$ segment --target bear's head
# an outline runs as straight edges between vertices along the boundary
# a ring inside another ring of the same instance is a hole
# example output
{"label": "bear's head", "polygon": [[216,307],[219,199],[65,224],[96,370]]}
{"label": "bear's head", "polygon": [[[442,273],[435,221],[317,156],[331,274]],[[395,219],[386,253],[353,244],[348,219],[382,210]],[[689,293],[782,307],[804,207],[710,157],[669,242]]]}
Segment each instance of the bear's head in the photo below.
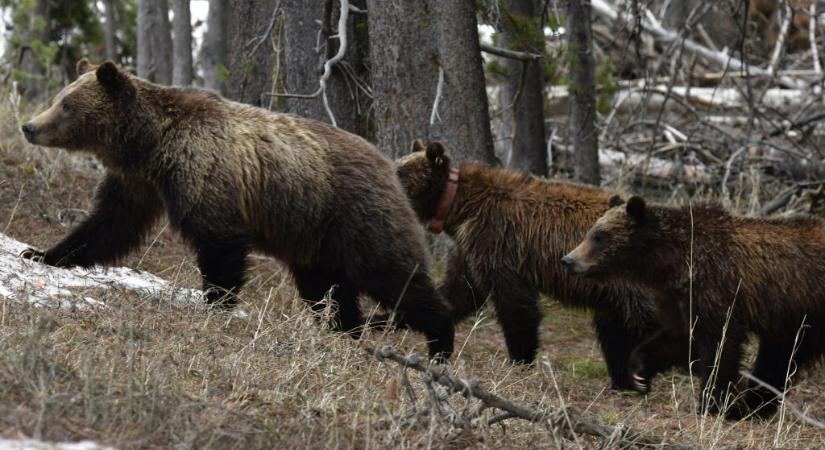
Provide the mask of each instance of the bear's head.
{"label": "bear's head", "polygon": [[435,216],[438,204],[450,175],[450,159],[445,153],[443,145],[438,142],[431,142],[425,148],[421,140],[415,140],[412,145],[410,154],[396,160],[396,168],[397,174],[414,209],[419,219],[423,222],[429,221]]}
{"label": "bear's head", "polygon": [[129,117],[136,90],[129,74],[121,70],[112,62],[108,61],[98,66],[90,64],[85,58],[77,63],[78,78],[58,93],[50,107],[22,126],[22,131],[26,139],[32,144],[50,147],[59,147],[71,150],[85,150],[94,152],[109,146],[118,139],[118,133],[124,118]]}
{"label": "bear's head", "polygon": [[645,258],[650,257],[652,252],[653,239],[650,239],[656,228],[655,221],[642,198],[633,195],[626,203],[616,194],[609,199],[609,208],[590,229],[581,243],[561,260],[562,264],[571,272],[592,277],[605,277],[621,273],[633,274],[638,262],[646,263]]}

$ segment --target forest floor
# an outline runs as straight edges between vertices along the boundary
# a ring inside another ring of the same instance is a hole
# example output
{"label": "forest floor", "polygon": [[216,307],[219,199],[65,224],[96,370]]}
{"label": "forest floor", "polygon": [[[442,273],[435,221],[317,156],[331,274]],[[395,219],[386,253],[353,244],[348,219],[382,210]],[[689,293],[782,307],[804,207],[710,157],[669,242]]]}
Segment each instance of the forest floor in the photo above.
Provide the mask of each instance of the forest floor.
{"label": "forest floor", "polygon": [[[400,352],[427,353],[422,337],[412,332],[368,333],[358,342],[322,328],[298,297],[286,270],[270,258],[253,257],[249,283],[240,296],[242,314],[213,311],[197,305],[123,291],[92,288],[82,293],[106,305],[99,308],[60,308],[0,299],[0,438],[31,437],[48,441],[92,441],[118,448],[421,448],[557,448],[552,431],[514,418],[490,427],[483,426],[447,442],[438,423],[404,425],[392,420],[410,408],[409,398],[399,392],[398,367],[377,361],[363,346],[392,344]],[[648,396],[610,391],[605,367],[586,312],[568,309],[545,299],[539,362],[534,368],[515,367],[507,363],[503,336],[491,312],[459,326],[453,370],[464,379],[479,379],[485,388],[511,401],[546,412],[563,405],[574,408],[584,416],[612,426],[622,425],[666,438],[668,442],[707,448],[825,448],[825,433],[803,424],[788,412],[766,421],[756,419],[733,422],[694,414],[697,379],[673,372],[656,378]],[[26,145],[17,131],[19,116],[4,105],[0,106],[0,232],[42,249],[57,241],[85,214],[101,169],[92,159]],[[200,278],[190,250],[163,224],[151,234],[148,245],[122,262],[125,266],[151,272],[182,288],[200,288]],[[825,417],[825,370],[821,366],[807,373],[790,391],[789,400],[812,416]],[[593,443],[581,435],[568,445],[590,448]]]}

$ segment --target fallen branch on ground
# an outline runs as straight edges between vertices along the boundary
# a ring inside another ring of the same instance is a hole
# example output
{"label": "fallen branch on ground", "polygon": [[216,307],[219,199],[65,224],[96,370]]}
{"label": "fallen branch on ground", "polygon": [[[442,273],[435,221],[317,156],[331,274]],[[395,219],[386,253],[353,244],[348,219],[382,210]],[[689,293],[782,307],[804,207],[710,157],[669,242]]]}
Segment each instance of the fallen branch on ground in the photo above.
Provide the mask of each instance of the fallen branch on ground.
{"label": "fallen branch on ground", "polygon": [[[452,374],[446,365],[430,365],[425,358],[415,354],[401,356],[389,345],[377,349],[367,346],[366,350],[381,362],[391,361],[399,364],[400,374],[400,382],[412,405],[411,411],[401,419],[416,420],[422,415],[430,418],[434,415],[444,420],[459,431],[477,427],[482,424],[487,426],[510,419],[519,419],[544,426],[556,436],[567,439],[572,439],[582,435],[623,448],[667,448],[687,449],[692,447],[668,445],[663,438],[645,436],[627,427],[605,425],[583,417],[571,408],[563,407],[549,411],[542,411],[523,406],[496,395],[483,388],[479,380],[464,380]],[[422,408],[416,395],[407,372],[408,368],[421,373],[421,378],[429,395],[429,408]],[[465,407],[459,411],[449,401],[452,394],[459,394],[466,400]],[[484,410],[491,410],[491,415],[483,416]]]}
{"label": "fallen branch on ground", "polygon": [[820,421],[805,414],[797,407],[786,399],[784,393],[749,373],[745,371],[740,371],[740,374],[744,377],[754,382],[760,386],[768,390],[775,395],[779,397],[791,413],[804,423],[819,429],[825,430],[825,422]]}

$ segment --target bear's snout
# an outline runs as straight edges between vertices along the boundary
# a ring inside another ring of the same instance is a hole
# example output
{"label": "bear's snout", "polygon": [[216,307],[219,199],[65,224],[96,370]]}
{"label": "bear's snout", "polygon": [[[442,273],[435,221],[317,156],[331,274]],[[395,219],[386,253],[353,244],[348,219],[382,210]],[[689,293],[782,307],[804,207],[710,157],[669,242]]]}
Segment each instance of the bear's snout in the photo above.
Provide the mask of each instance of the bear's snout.
{"label": "bear's snout", "polygon": [[22,125],[21,129],[24,135],[28,142],[33,143],[34,136],[35,132],[35,126],[31,123],[27,123],[23,125]]}
{"label": "bear's snout", "polygon": [[564,268],[569,272],[575,274],[581,274],[587,272],[588,268],[574,257],[573,257],[568,254],[561,259],[561,263]]}

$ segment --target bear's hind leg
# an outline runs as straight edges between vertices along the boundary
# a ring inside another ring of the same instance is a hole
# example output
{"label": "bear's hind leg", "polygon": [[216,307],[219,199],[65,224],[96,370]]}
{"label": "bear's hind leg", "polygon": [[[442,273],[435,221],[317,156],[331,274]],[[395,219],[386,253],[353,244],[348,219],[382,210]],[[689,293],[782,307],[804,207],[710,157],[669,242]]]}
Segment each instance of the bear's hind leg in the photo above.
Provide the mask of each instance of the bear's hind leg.
{"label": "bear's hind leg", "polygon": [[[752,373],[754,377],[782,392],[791,385],[792,380],[788,379],[788,375],[794,375],[818,359],[818,343],[815,336],[801,336],[801,340],[797,341],[796,332],[791,332],[781,337],[761,337],[759,345],[759,349]],[[769,417],[775,413],[779,400],[776,395],[749,379],[748,390],[745,395],[745,402],[750,411],[754,414],[761,417]]]}
{"label": "bear's hind leg", "polygon": [[533,364],[539,345],[538,331],[542,316],[538,306],[538,293],[524,285],[521,281],[514,278],[508,282],[498,282],[496,288],[492,291],[491,300],[496,309],[497,317],[504,333],[510,360],[517,364]]}
{"label": "bear's hind leg", "polygon": [[367,271],[363,283],[364,291],[388,311],[396,314],[396,323],[401,327],[408,327],[425,335],[428,340],[429,354],[430,358],[448,359],[452,354],[454,341],[454,326],[448,306],[434,287],[428,275],[421,273],[416,269],[415,273],[411,274],[400,271],[390,271],[384,270]]}
{"label": "bear's hind leg", "polygon": [[292,273],[301,298],[308,302],[309,306],[314,312],[319,313],[327,306],[323,301],[328,292],[332,289],[332,297],[337,304],[337,309],[331,324],[333,330],[348,333],[351,337],[358,338],[363,326],[363,319],[358,301],[358,291],[354,286],[343,274],[316,268],[295,268]]}
{"label": "bear's hind leg", "polygon": [[459,323],[471,315],[476,313],[483,305],[486,300],[486,296],[473,282],[467,267],[466,260],[458,248],[454,246],[449,252],[445,277],[438,290],[450,306],[454,323]]}
{"label": "bear's hind leg", "polygon": [[702,328],[702,317],[700,317],[694,335],[696,341],[697,353],[699,357],[698,370],[702,378],[702,391],[700,401],[702,412],[706,411],[712,414],[717,414],[723,411],[727,406],[726,418],[732,420],[738,420],[747,413],[738,400],[737,380],[739,379],[739,370],[743,354],[743,347],[746,337],[743,330],[731,321],[722,337],[723,324],[718,323],[714,326],[708,326],[707,321]]}

